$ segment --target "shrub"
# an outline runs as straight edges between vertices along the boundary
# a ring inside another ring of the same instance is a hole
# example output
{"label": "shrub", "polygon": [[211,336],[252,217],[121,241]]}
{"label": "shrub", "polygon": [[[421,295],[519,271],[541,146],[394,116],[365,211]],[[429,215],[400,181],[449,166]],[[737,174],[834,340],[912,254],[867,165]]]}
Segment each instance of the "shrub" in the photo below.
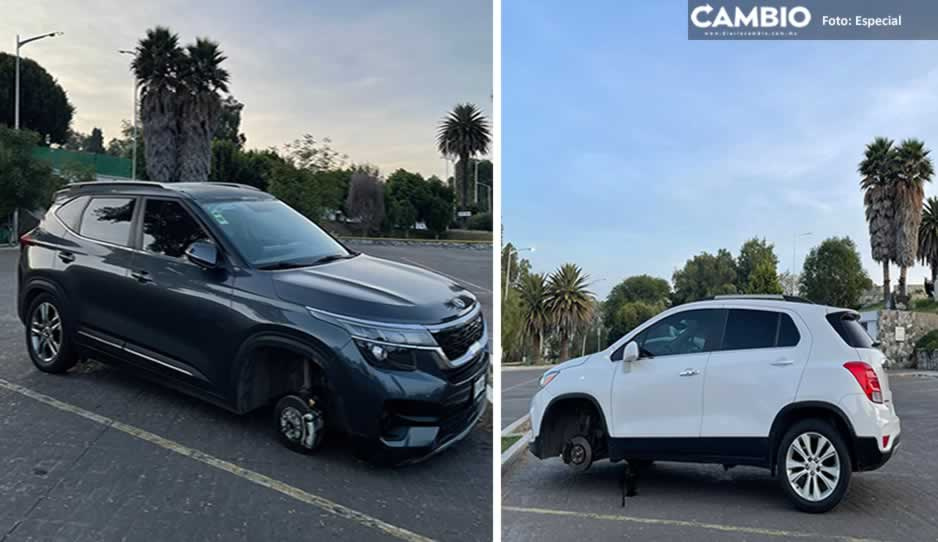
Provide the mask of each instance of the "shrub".
{"label": "shrub", "polygon": [[915,346],[916,350],[920,350],[930,352],[938,349],[938,330],[932,330],[924,335],[916,342]]}
{"label": "shrub", "polygon": [[481,213],[471,216],[466,223],[466,229],[473,230],[488,231],[492,231],[492,213]]}

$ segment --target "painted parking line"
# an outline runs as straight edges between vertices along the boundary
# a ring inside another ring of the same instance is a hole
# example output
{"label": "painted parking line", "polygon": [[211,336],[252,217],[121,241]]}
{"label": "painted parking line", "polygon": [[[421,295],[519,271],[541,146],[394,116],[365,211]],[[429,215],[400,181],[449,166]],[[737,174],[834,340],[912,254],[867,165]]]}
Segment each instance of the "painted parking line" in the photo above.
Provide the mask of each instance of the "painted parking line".
{"label": "painted parking line", "polygon": [[400,259],[417,266],[447,277],[464,284],[472,286],[486,293],[493,293],[491,289],[473,283],[467,280],[446,273],[431,267],[409,258],[405,257],[401,257]]}
{"label": "painted parking line", "polygon": [[301,502],[312,505],[326,512],[401,540],[412,542],[433,542],[430,539],[337,503],[325,498],[305,491],[272,478],[155,434],[59,400],[0,378],[0,387],[19,394],[63,411],[71,413],[116,430],[247,480],[261,486],[278,492]]}
{"label": "painted parking line", "polygon": [[687,527],[733,533],[770,536],[789,539],[794,538],[801,538],[819,540],[830,540],[844,542],[881,542],[877,540],[838,535],[829,535],[814,533],[730,525],[692,521],[636,517],[550,509],[507,506],[503,506],[501,510],[506,511],[549,516],[623,522],[667,526]]}
{"label": "painted parking line", "polygon": [[515,385],[513,385],[507,388],[503,388],[502,393],[527,385],[531,383],[536,382],[540,379],[540,374],[538,377],[525,381]]}

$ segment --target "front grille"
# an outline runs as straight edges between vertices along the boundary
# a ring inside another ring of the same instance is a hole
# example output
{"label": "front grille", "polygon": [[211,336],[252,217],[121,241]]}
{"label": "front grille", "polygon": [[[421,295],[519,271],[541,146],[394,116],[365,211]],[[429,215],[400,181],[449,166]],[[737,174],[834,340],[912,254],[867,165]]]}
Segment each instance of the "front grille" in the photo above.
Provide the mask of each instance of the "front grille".
{"label": "front grille", "polygon": [[464,325],[445,329],[432,334],[446,355],[450,360],[454,360],[465,354],[470,346],[482,338],[484,331],[484,325],[482,316],[481,314]]}
{"label": "front grille", "polygon": [[483,365],[487,365],[488,354],[484,352],[480,352],[477,356],[467,362],[459,367],[454,369],[449,369],[444,372],[448,381],[454,384],[460,384],[470,380],[474,380]]}

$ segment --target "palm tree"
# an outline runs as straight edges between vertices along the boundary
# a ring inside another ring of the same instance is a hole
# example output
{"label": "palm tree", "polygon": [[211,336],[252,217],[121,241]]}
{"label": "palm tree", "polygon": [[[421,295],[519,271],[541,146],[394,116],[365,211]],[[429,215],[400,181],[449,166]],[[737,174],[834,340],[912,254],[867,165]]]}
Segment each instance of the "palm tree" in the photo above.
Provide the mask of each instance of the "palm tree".
{"label": "palm tree", "polygon": [[178,72],[184,53],[178,42],[178,36],[165,27],[158,26],[147,31],[146,36],[138,44],[132,66],[137,81],[140,86],[140,110],[144,139],[145,159],[148,177],[152,180],[163,182],[175,180],[177,169],[177,92],[179,85]]}
{"label": "palm tree", "polygon": [[915,264],[918,253],[918,235],[921,222],[924,196],[924,184],[931,181],[935,169],[922,140],[906,139],[897,149],[898,172],[895,186],[894,223],[896,253],[894,262],[900,267],[899,294],[904,303],[907,302],[906,287],[907,268]]}
{"label": "palm tree", "polygon": [[189,181],[208,181],[211,166],[211,145],[216,125],[221,109],[221,98],[218,91],[227,92],[228,72],[220,65],[226,58],[222,53],[217,42],[204,38],[198,38],[195,44],[186,47],[187,54],[183,62],[180,77],[182,91],[179,96],[179,117],[178,168],[177,179]]}
{"label": "palm tree", "polygon": [[543,345],[543,335],[550,322],[550,315],[547,304],[548,300],[547,279],[542,273],[530,273],[523,276],[517,288],[520,300],[522,325],[521,333],[524,338],[531,341],[534,350],[533,361],[535,365],[540,364]]}
{"label": "palm tree", "polygon": [[549,276],[547,306],[551,319],[551,323],[555,326],[561,342],[561,359],[565,360],[569,358],[570,339],[579,325],[590,318],[593,301],[593,294],[587,288],[588,276],[583,274],[581,268],[574,264],[566,263]]}
{"label": "palm tree", "polygon": [[933,285],[938,277],[938,198],[932,196],[925,203],[919,230],[918,243],[918,259],[924,264],[929,265],[931,272],[931,278]]}
{"label": "palm tree", "polygon": [[470,158],[478,154],[483,154],[487,153],[491,138],[490,124],[478,107],[473,104],[467,103],[456,105],[452,111],[440,123],[437,136],[438,149],[445,156],[458,156],[461,176],[457,176],[457,187],[459,187],[460,205],[464,208],[470,204],[469,188],[470,168]]}
{"label": "palm tree", "polygon": [[889,263],[895,259],[894,211],[893,202],[895,188],[896,156],[893,140],[878,136],[874,141],[866,146],[864,157],[857,168],[861,176],[860,186],[864,192],[865,213],[869,228],[872,258],[883,265],[883,284],[884,306],[889,307],[891,287]]}

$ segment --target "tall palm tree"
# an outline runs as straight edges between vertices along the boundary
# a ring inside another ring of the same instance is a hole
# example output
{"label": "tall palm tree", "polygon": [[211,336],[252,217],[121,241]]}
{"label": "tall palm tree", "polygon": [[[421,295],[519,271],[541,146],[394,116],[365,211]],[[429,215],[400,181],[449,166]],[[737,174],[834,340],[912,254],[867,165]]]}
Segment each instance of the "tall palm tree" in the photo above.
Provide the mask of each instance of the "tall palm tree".
{"label": "tall palm tree", "polygon": [[521,308],[521,317],[523,322],[521,332],[526,341],[530,339],[534,353],[532,362],[536,365],[540,363],[543,346],[543,339],[544,333],[550,323],[550,314],[548,308],[548,299],[547,280],[544,274],[538,273],[530,273],[523,276],[517,287]]}
{"label": "tall palm tree", "polygon": [[183,62],[180,77],[182,91],[179,96],[179,108],[178,125],[179,131],[177,180],[207,182],[210,173],[211,165],[211,145],[216,125],[221,109],[221,98],[218,92],[227,92],[228,88],[229,73],[220,65],[226,58],[222,53],[217,42],[204,38],[198,38],[195,44],[186,47],[187,54]]}
{"label": "tall palm tree", "polygon": [[864,157],[857,168],[861,178],[860,184],[864,194],[865,213],[869,228],[872,258],[882,264],[884,307],[889,307],[891,287],[890,282],[890,262],[895,259],[894,210],[893,203],[897,164],[893,140],[879,136],[866,146]]}
{"label": "tall palm tree", "polygon": [[583,274],[581,268],[574,264],[568,263],[563,265],[549,276],[547,305],[552,324],[555,326],[561,342],[561,360],[569,359],[570,340],[576,329],[580,324],[590,318],[593,301],[593,294],[588,289],[588,276]]}
{"label": "tall palm tree", "polygon": [[899,288],[899,296],[907,302],[906,284],[907,268],[915,264],[918,251],[918,235],[921,222],[924,196],[924,184],[931,181],[934,171],[933,164],[929,156],[930,151],[925,148],[924,142],[916,139],[906,139],[897,149],[898,172],[895,187],[894,224],[896,252],[894,261],[900,267]]}
{"label": "tall palm tree", "polygon": [[932,284],[934,284],[938,278],[938,198],[932,197],[926,201],[922,214],[922,218],[919,230],[918,243],[918,259],[923,263],[930,267]]}
{"label": "tall palm tree", "polygon": [[452,111],[441,122],[438,128],[437,139],[439,151],[446,156],[458,156],[461,175],[457,175],[457,187],[459,187],[460,203],[463,208],[467,207],[470,203],[469,181],[470,177],[470,158],[478,154],[483,154],[487,153],[491,138],[491,130],[489,122],[476,105],[469,103],[456,105]]}
{"label": "tall palm tree", "polygon": [[139,41],[132,67],[137,81],[140,86],[140,115],[143,126],[145,157],[148,177],[152,180],[163,182],[175,180],[177,169],[177,93],[179,85],[179,67],[185,54],[179,45],[177,35],[164,27],[158,26],[147,31],[146,37]]}

